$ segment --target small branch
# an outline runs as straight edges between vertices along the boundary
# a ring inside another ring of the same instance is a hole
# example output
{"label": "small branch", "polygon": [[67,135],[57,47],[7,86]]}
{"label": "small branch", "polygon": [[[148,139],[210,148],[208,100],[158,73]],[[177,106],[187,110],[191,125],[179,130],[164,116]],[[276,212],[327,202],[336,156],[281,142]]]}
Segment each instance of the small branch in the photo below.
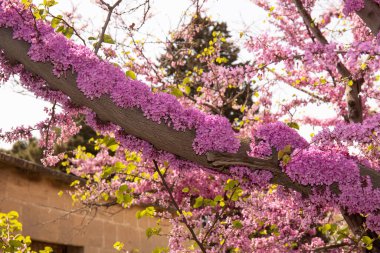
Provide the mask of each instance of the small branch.
{"label": "small branch", "polygon": [[172,193],[172,191],[168,185],[163,174],[161,172],[156,161],[154,160],[153,159],[154,167],[155,171],[157,172],[161,179],[164,187],[168,193],[171,201],[175,208],[178,212],[183,218],[182,219],[183,222],[190,232],[192,236],[192,238],[197,244],[200,248],[203,253],[206,253],[206,250],[204,246],[199,240],[196,235],[193,229],[189,224],[186,218],[183,214],[182,210],[177,203]]}
{"label": "small branch", "polygon": [[144,2],[135,7],[130,9],[130,10],[127,12],[132,13],[136,11],[142,7],[144,7],[143,11],[143,15],[142,20],[139,26],[138,27],[134,27],[134,23],[132,26],[129,27],[132,28],[134,30],[139,30],[145,23],[148,18],[148,14],[151,8],[151,5],[150,0],[145,0]]}
{"label": "small branch", "polygon": [[224,153],[207,153],[207,158],[209,162],[216,168],[221,167],[227,168],[231,166],[244,166],[249,168],[254,171],[257,170],[262,170],[271,172],[273,177],[271,180],[272,183],[282,185],[286,187],[294,190],[300,193],[305,197],[310,195],[312,190],[311,186],[305,186],[293,181],[289,176],[280,169],[276,156],[267,159],[250,157],[242,157],[238,155],[234,154]]}
{"label": "small branch", "polygon": [[[347,81],[346,89],[345,91],[348,108],[349,113],[348,118],[350,122],[360,122],[363,120],[361,99],[359,94],[360,92],[361,86],[364,82],[364,78],[361,78],[354,80],[353,75],[341,61],[338,61],[336,66],[338,71],[343,79]],[[315,37],[321,44],[325,45],[329,44],[327,40],[324,36],[321,31],[312,19],[310,15],[303,5],[301,0],[293,0],[294,3],[304,22],[308,29],[310,29]],[[351,79],[353,83],[349,86],[348,83]]]}
{"label": "small branch", "polygon": [[95,48],[94,50],[95,54],[98,54],[98,52],[104,40],[104,36],[109,23],[111,19],[112,14],[114,10],[122,1],[123,0],[119,0],[113,5],[112,6],[102,0],[101,1],[101,3],[105,5],[108,9],[108,12],[107,17],[105,23],[102,28],[98,42],[95,44]]}
{"label": "small branch", "polygon": [[55,116],[55,109],[57,102],[55,101],[52,107],[52,113],[47,126],[46,125],[47,131],[46,129],[45,144],[46,148],[45,150],[47,151],[49,139],[49,134],[50,128],[54,120]]}
{"label": "small branch", "polygon": [[54,18],[60,20],[68,27],[72,29],[77,37],[82,41],[85,46],[87,45],[85,40],[81,37],[79,33],[75,28],[73,25],[71,25],[65,20],[64,19],[54,15],[48,11],[49,15]]}
{"label": "small branch", "polygon": [[335,244],[322,247],[316,248],[315,248],[311,251],[316,252],[322,251],[325,252],[330,249],[341,248],[341,247],[350,246],[354,246],[353,244],[345,243],[338,243],[340,244]]}
{"label": "small branch", "polygon": [[227,202],[219,214],[219,211],[215,216],[215,218],[212,225],[210,227],[206,233],[202,241],[202,243],[204,243],[208,237],[218,221],[219,221],[219,218],[223,216],[224,212],[226,211],[228,206],[231,201],[232,196],[233,196],[236,191],[237,188],[235,188],[228,199],[228,204]]}

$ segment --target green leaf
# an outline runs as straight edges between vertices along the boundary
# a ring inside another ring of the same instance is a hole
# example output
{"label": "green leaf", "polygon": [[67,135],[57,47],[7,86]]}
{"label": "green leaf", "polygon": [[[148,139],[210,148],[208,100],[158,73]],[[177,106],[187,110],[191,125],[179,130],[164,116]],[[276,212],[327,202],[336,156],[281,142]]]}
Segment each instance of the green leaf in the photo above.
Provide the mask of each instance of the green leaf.
{"label": "green leaf", "polygon": [[291,153],[292,149],[291,150],[291,145],[286,145],[283,149],[284,153],[289,154]]}
{"label": "green leaf", "polygon": [[224,199],[223,196],[219,195],[217,195],[216,197],[215,195],[214,201],[219,202]]}
{"label": "green leaf", "polygon": [[106,43],[111,44],[115,44],[115,42],[110,35],[106,34],[103,36],[103,42]]}
{"label": "green leaf", "polygon": [[36,20],[42,19],[40,12],[40,10],[35,10],[34,12],[33,10],[33,14]]}
{"label": "green leaf", "polygon": [[64,26],[60,25],[62,26],[59,26],[56,30],[57,33],[63,32],[64,30]]}
{"label": "green leaf", "polygon": [[278,160],[281,160],[283,158],[284,154],[285,154],[283,150],[280,150],[278,153]]}
{"label": "green leaf", "polygon": [[139,219],[140,219],[145,216],[148,217],[154,217],[156,212],[155,208],[152,206],[150,206],[143,210],[137,212],[136,214],[136,218]]}
{"label": "green leaf", "polygon": [[22,0],[21,2],[25,7],[26,8],[30,8],[28,7],[32,4],[32,0]]}
{"label": "green leaf", "polygon": [[318,230],[322,232],[323,234],[327,234],[331,229],[331,224],[324,224],[324,225],[318,228]]}
{"label": "green leaf", "polygon": [[194,208],[198,208],[202,206],[203,202],[203,198],[204,197],[200,196],[195,200],[195,202],[193,206]]}
{"label": "green leaf", "polygon": [[368,236],[363,236],[361,239],[361,240],[364,244],[366,248],[366,249],[371,250],[373,247],[373,240]]}
{"label": "green leaf", "polygon": [[128,185],[124,184],[125,185],[121,185],[119,188],[120,193],[121,192],[126,192],[124,191],[128,190]]}
{"label": "green leaf", "polygon": [[228,178],[227,183],[224,188],[226,190],[231,190],[235,188],[239,183],[237,180],[229,179]]}
{"label": "green leaf", "polygon": [[177,97],[178,98],[183,96],[183,93],[179,88],[175,87],[171,87],[171,94]]}
{"label": "green leaf", "polygon": [[52,27],[55,28],[58,26],[61,21],[62,17],[62,15],[58,15],[58,16],[52,19],[51,24]]}
{"label": "green leaf", "polygon": [[63,31],[63,35],[64,34],[66,38],[71,38],[74,32],[73,28],[69,27],[68,27]]}
{"label": "green leaf", "polygon": [[107,201],[109,198],[109,194],[108,194],[104,192],[101,194],[101,195],[104,200]]}
{"label": "green leaf", "polygon": [[80,181],[78,180],[74,180],[70,185],[70,187],[72,187],[80,184]]}
{"label": "green leaf", "polygon": [[295,122],[290,122],[286,124],[291,128],[293,128],[299,130],[300,129],[299,125]]}
{"label": "green leaf", "polygon": [[236,221],[232,221],[232,223],[233,227],[237,229],[241,229],[243,226],[243,225],[240,220],[234,220]]}
{"label": "green leaf", "polygon": [[212,206],[213,207],[217,205],[217,202],[212,199],[204,199],[203,205],[204,204],[206,206]]}
{"label": "green leaf", "polygon": [[264,229],[260,231],[259,234],[262,235],[267,235],[268,234],[266,229]]}
{"label": "green leaf", "polygon": [[188,188],[190,187],[186,187],[182,189],[183,194],[184,193],[188,193],[190,189]]}
{"label": "green leaf", "polygon": [[126,168],[128,167],[123,163],[121,161],[117,161],[114,165],[116,169],[116,171],[120,172],[121,171],[122,171]]}
{"label": "green leaf", "polygon": [[19,218],[19,215],[17,211],[10,211],[9,213],[8,211],[7,217],[8,215],[9,219],[15,219]]}
{"label": "green leaf", "polygon": [[115,242],[113,245],[113,249],[114,247],[117,251],[121,251],[123,249],[124,245],[125,244],[119,241]]}
{"label": "green leaf", "polygon": [[188,96],[190,94],[191,90],[192,89],[188,86],[184,86],[184,91]]}
{"label": "green leaf", "polygon": [[22,242],[17,240],[10,240],[9,243],[9,245],[15,248],[18,248],[22,246]]}
{"label": "green leaf", "polygon": [[109,150],[113,152],[114,152],[118,149],[119,145],[116,143],[114,144],[113,144],[109,146],[108,147]]}
{"label": "green leaf", "polygon": [[39,253],[52,253],[53,251],[53,249],[51,247],[47,246],[43,249],[45,250],[40,250]]}
{"label": "green leaf", "polygon": [[288,155],[284,155],[282,159],[282,160],[284,164],[285,165],[286,165],[291,161],[291,157]]}
{"label": "green leaf", "polygon": [[54,0],[44,0],[43,2],[43,6],[44,5],[47,7],[51,7],[59,3]]}
{"label": "green leaf", "polygon": [[154,228],[150,228],[146,229],[146,236],[149,238],[153,236],[154,235],[159,235],[159,234],[161,230],[161,228],[159,227],[152,227]]}
{"label": "green leaf", "polygon": [[241,196],[242,196],[243,192],[243,190],[239,188],[234,191],[232,197],[231,195],[231,200],[234,201],[238,201]]}
{"label": "green leaf", "polygon": [[152,252],[153,253],[167,253],[169,252],[169,248],[165,247],[159,247],[155,248]]}
{"label": "green leaf", "polygon": [[31,240],[30,236],[26,236],[24,240],[24,242],[28,247],[30,245],[32,241]]}
{"label": "green leaf", "polygon": [[129,163],[126,168],[125,173],[127,174],[131,174],[137,167],[137,165],[133,163]]}
{"label": "green leaf", "polygon": [[137,78],[136,73],[131,70],[127,70],[129,71],[125,71],[127,72],[125,73],[127,77],[131,78],[132,80],[136,80]]}
{"label": "green leaf", "polygon": [[187,78],[184,78],[182,84],[185,85],[189,83],[190,82],[190,78],[189,77],[185,77]]}

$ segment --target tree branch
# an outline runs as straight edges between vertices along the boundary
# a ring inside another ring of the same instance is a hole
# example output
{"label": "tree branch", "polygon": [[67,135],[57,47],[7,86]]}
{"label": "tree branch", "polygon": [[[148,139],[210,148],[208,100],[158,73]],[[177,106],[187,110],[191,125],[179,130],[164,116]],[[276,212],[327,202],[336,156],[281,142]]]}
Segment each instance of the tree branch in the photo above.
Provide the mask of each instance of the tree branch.
{"label": "tree branch", "polygon": [[106,20],[102,28],[102,30],[99,36],[99,40],[98,41],[95,45],[95,49],[94,50],[95,54],[98,54],[98,52],[104,40],[104,36],[108,25],[110,21],[112,14],[114,10],[122,1],[123,0],[119,0],[113,5],[112,6],[108,4],[101,0],[101,3],[107,6],[108,12]]}
{"label": "tree branch", "polygon": [[[345,91],[348,108],[348,120],[351,122],[362,122],[363,119],[362,114],[362,107],[361,98],[359,94],[361,89],[361,85],[365,82],[363,78],[354,79],[353,75],[341,61],[338,61],[336,66],[338,71],[342,77],[343,80],[347,82],[345,86]],[[300,0],[293,0],[293,1],[305,24],[319,42],[324,45],[328,45],[329,44],[327,40],[324,36],[319,28],[315,23],[306,9]],[[352,80],[352,84],[348,81]]]}
{"label": "tree branch", "polygon": [[356,12],[358,15],[363,21],[375,36],[379,34],[380,28],[380,5],[372,0],[364,0],[365,6],[364,4],[364,8],[359,11]]}
{"label": "tree branch", "polygon": [[177,203],[172,193],[172,190],[167,183],[163,174],[160,170],[156,161],[154,160],[153,159],[154,166],[154,170],[157,172],[161,179],[162,183],[164,187],[168,193],[171,201],[175,208],[178,213],[183,216],[182,220],[183,222],[190,232],[192,236],[192,238],[197,244],[200,248],[203,253],[206,253],[206,250],[202,242],[198,239],[196,234],[195,234],[194,230],[190,225],[187,220],[182,210]]}
{"label": "tree branch", "polygon": [[[0,28],[0,48],[4,53],[6,58],[13,62],[17,62],[23,65],[26,70],[44,79],[47,83],[50,89],[59,90],[68,96],[74,104],[89,108],[96,113],[99,119],[106,122],[111,122],[118,125],[123,129],[125,133],[149,142],[156,148],[176,155],[180,158],[193,162],[199,165],[217,172],[227,172],[230,165],[240,165],[247,166],[253,170],[264,170],[269,171],[273,174],[272,183],[281,185],[295,190],[307,196],[311,191],[311,187],[299,184],[291,180],[280,168],[276,159],[262,159],[249,157],[246,153],[250,150],[249,146],[250,140],[241,140],[241,145],[239,151],[235,154],[222,154],[210,153],[207,155],[197,155],[194,151],[192,145],[195,135],[194,131],[177,131],[165,124],[159,124],[146,118],[141,110],[132,108],[127,109],[123,109],[114,104],[108,96],[104,96],[90,100],[78,89],[76,81],[76,74],[68,70],[65,75],[58,79],[53,73],[53,65],[49,63],[33,62],[28,55],[30,45],[24,41],[13,39],[12,29],[6,28]],[[374,187],[380,188],[380,173],[364,166],[360,166],[361,175],[365,175],[369,176]]]}

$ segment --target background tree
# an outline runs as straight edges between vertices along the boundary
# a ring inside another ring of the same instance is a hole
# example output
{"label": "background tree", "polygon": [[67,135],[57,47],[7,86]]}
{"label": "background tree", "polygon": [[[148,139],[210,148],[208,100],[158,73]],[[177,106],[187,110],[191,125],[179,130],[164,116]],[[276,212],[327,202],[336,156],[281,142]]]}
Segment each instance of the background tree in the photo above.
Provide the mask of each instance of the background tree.
{"label": "background tree", "polygon": [[[203,52],[218,39],[218,37],[224,38],[220,45],[220,49],[219,53],[221,58],[217,64],[227,66],[233,66],[238,59],[239,49],[230,41],[231,36],[226,23],[211,20],[211,18],[194,15],[188,24],[185,24],[183,29],[180,31],[173,31],[173,39],[166,43],[165,53],[159,57],[159,66],[165,70],[168,77],[172,78],[174,83],[181,84],[185,78],[189,76],[188,72],[192,72],[196,69],[205,72],[209,72],[208,64],[197,55],[201,54]],[[191,85],[192,93],[196,92],[196,88],[203,85],[202,83],[198,82]]]}
{"label": "background tree", "polygon": [[[96,132],[90,127],[83,122],[83,120],[79,120],[78,123],[81,127],[81,128],[77,134],[73,136],[66,142],[61,145],[56,144],[54,148],[54,153],[65,153],[72,158],[72,151],[76,149],[79,146],[86,148],[90,153],[96,154],[97,150],[94,150],[94,146],[89,143],[91,138],[96,138]],[[37,164],[41,164],[44,157],[44,151],[38,142],[42,141],[34,137],[26,140],[20,140],[14,143],[11,149],[9,150],[2,149],[1,151],[9,154],[14,157],[27,160]]]}
{"label": "background tree", "polygon": [[34,137],[27,140],[20,140],[13,144],[12,148],[9,150],[3,150],[1,151],[9,154],[14,157],[27,160],[37,164],[42,164],[41,160],[43,157],[43,151],[41,147],[39,146],[37,138],[34,138]]}
{"label": "background tree", "polygon": [[[184,95],[195,102],[195,98],[201,94],[202,88],[218,89],[218,85],[214,84],[205,87],[204,82],[198,77],[205,73],[209,73],[213,71],[214,66],[233,67],[243,64],[236,63],[240,49],[231,42],[231,36],[226,23],[214,21],[210,18],[195,14],[188,24],[184,24],[179,30],[172,32],[172,39],[166,42],[165,53],[159,57],[159,68],[164,69],[166,78],[177,89],[180,87],[184,89]],[[231,83],[224,92],[223,96],[225,100],[232,100],[234,103],[223,103],[223,105],[211,108],[212,113],[223,115],[229,119],[231,123],[241,121],[244,114],[240,107],[252,107],[252,101],[253,91],[248,81],[238,85]],[[217,54],[210,60],[203,56]]]}

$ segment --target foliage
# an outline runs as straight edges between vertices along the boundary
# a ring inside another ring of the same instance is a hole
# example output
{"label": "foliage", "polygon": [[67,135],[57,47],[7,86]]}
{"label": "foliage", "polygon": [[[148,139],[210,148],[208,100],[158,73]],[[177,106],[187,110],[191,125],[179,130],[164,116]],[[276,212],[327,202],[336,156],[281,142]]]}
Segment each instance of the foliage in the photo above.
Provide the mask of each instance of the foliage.
{"label": "foliage", "polygon": [[[211,18],[195,14],[191,19],[188,24],[184,24],[183,27],[172,33],[172,39],[166,43],[165,53],[160,56],[158,67],[164,70],[165,79],[171,84],[169,91],[174,95],[178,97],[185,96],[195,101],[197,97],[201,96],[207,89],[215,90],[221,85],[217,83],[211,83],[208,87],[200,77],[205,74],[212,73],[215,68],[219,66],[227,67],[239,66],[236,62],[240,49],[231,42],[231,36],[226,23],[213,21]],[[223,115],[229,119],[231,123],[241,121],[244,114],[242,107],[252,107],[252,102],[251,97],[253,92],[250,88],[250,84],[246,82],[240,83],[235,83],[231,82],[222,95],[226,101],[234,99],[234,103],[225,103],[221,106],[216,108],[212,108],[211,112],[215,114],[219,114]]]}
{"label": "foliage", "polygon": [[[31,241],[30,236],[24,236],[20,233],[22,230],[22,224],[18,221],[19,215],[16,211],[11,211],[8,213],[0,213],[0,246],[1,252],[18,253],[37,253],[36,251],[32,251],[30,247]],[[40,249],[38,253],[50,253],[54,251],[49,247],[45,247],[44,251]]]}
{"label": "foliage", "polygon": [[[173,83],[181,84],[188,75],[187,73],[196,70],[203,72],[209,72],[208,63],[201,59],[201,54],[210,50],[209,47],[220,40],[220,48],[219,57],[223,59],[219,64],[228,66],[232,66],[238,57],[239,49],[234,44],[230,42],[231,36],[226,23],[213,21],[209,18],[195,15],[185,27],[186,31],[191,34],[191,40],[188,39],[189,35],[184,34],[179,31],[175,31],[174,39],[168,43],[165,54],[161,55],[159,59],[160,63],[160,67],[164,68],[168,76],[173,78]],[[200,83],[195,83],[192,91],[193,93],[195,88],[203,85]],[[181,65],[177,66],[171,63],[174,62],[178,62],[180,61],[184,62]]]}
{"label": "foliage", "polygon": [[43,157],[43,150],[39,147],[37,138],[32,138],[27,141],[21,140],[14,143],[11,149],[12,150],[4,150],[4,152],[10,154],[10,155],[18,158],[27,160],[37,164],[41,164],[41,160]]}
{"label": "foliage", "polygon": [[[10,150],[4,150],[3,152],[7,153],[14,157],[27,160],[37,164],[42,164],[43,158],[44,158],[43,149],[40,145],[39,142],[44,140],[39,140],[34,137],[27,140],[20,140],[14,143]],[[80,123],[81,128],[77,134],[73,136],[66,142],[61,145],[55,145],[54,149],[56,153],[61,153],[65,152],[68,154],[77,147],[80,146],[86,147],[91,153],[97,153],[89,143],[90,139],[97,135],[87,124]]]}

